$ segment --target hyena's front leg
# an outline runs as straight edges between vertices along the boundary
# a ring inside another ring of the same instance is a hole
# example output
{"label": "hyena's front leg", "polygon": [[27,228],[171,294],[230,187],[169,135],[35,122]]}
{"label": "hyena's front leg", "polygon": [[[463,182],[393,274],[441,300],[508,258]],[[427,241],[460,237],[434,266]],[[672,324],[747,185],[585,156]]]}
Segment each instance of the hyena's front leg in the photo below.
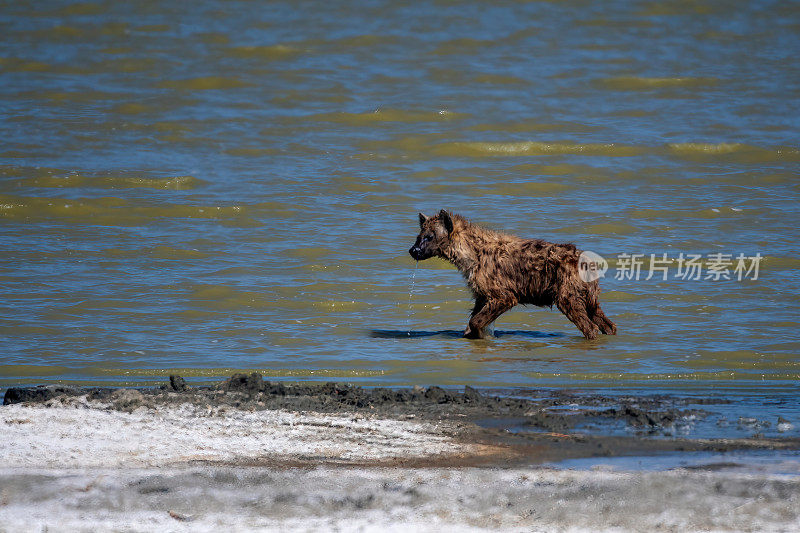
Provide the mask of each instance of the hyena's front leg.
{"label": "hyena's front leg", "polygon": [[[470,315],[470,324],[471,324],[475,316],[486,306],[487,302],[487,298],[476,294],[475,299],[475,303],[472,311]],[[480,338],[480,334],[472,331],[470,325],[468,325],[465,331],[463,336],[467,338]]]}
{"label": "hyena's front leg", "polygon": [[514,307],[515,302],[497,299],[476,298],[476,303],[470,318],[468,326],[464,334],[464,338],[475,339],[480,339],[484,337],[484,329],[503,313]]}

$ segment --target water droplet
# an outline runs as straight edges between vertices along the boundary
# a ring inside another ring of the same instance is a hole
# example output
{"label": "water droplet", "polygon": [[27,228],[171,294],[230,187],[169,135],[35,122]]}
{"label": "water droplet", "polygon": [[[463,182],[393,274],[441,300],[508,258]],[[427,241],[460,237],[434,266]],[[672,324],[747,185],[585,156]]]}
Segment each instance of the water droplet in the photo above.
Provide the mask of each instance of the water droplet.
{"label": "water droplet", "polygon": [[412,274],[411,286],[409,292],[408,304],[407,321],[407,334],[410,338],[411,334],[410,320],[411,314],[411,307],[412,297],[414,289],[415,283],[415,279],[418,265],[418,261],[416,261],[414,270]]}

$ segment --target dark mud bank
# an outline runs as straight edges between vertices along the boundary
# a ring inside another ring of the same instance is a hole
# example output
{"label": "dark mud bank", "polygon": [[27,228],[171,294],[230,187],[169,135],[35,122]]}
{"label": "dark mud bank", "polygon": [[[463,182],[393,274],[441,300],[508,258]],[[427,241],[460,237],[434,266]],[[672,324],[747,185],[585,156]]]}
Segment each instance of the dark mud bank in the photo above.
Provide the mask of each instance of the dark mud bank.
{"label": "dark mud bank", "polygon": [[366,388],[340,383],[287,384],[262,380],[261,374],[236,374],[214,386],[191,387],[179,376],[170,376],[169,382],[157,388],[123,389],[95,387],[86,388],[61,386],[11,387],[5,393],[3,404],[28,403],[51,404],[65,398],[84,396],[90,401],[101,402],[112,409],[130,412],[141,407],[149,408],[187,403],[202,407],[221,407],[250,410],[275,409],[329,413],[354,412],[385,418],[459,422],[457,438],[467,442],[483,444],[495,451],[479,457],[460,458],[463,464],[510,464],[550,462],[573,458],[660,454],[670,452],[724,452],[738,450],[800,450],[800,437],[766,436],[759,431],[772,425],[770,421],[741,418],[738,423],[739,433],[709,438],[692,434],[695,427],[707,420],[722,420],[714,409],[731,403],[719,398],[684,398],[673,396],[609,396],[598,394],[579,394],[555,390],[528,390],[518,396],[491,395],[468,386],[461,391],[446,390],[437,386],[405,388]]}
{"label": "dark mud bank", "polygon": [[141,406],[150,407],[160,404],[191,403],[196,405],[225,406],[247,409],[281,409],[332,412],[364,410],[380,415],[421,418],[425,419],[474,418],[479,424],[498,429],[508,426],[536,431],[568,431],[589,421],[621,422],[641,433],[658,434],[691,417],[703,416],[702,411],[680,407],[679,399],[662,397],[618,399],[598,395],[580,396],[558,391],[542,391],[533,398],[488,395],[466,385],[463,391],[446,390],[438,386],[406,388],[365,388],[342,383],[308,384],[288,384],[266,381],[258,373],[236,374],[213,387],[189,387],[181,376],[170,376],[168,383],[157,388],[126,389],[138,393],[119,396],[117,388],[56,386],[13,387],[6,390],[3,405],[25,402],[42,403],[60,396],[87,396],[90,400],[111,401],[114,409],[131,410]]}

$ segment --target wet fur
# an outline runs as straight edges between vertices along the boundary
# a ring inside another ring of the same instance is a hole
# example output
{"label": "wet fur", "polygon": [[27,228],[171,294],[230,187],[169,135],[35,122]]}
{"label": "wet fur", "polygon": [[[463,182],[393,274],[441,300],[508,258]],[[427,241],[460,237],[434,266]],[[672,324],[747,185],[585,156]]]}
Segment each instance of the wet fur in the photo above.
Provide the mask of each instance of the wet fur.
{"label": "wet fur", "polygon": [[595,339],[599,333],[616,334],[616,326],[601,310],[598,300],[600,291],[598,281],[585,282],[579,277],[578,260],[581,252],[572,244],[556,244],[536,239],[525,239],[490,230],[471,223],[462,216],[442,211],[431,218],[420,214],[420,233],[409,253],[417,260],[440,257],[454,264],[462,274],[474,296],[475,302],[464,336],[468,338],[483,338],[486,327],[502,314],[519,304],[530,304],[538,306],[555,306],[575,324],[587,339]]}

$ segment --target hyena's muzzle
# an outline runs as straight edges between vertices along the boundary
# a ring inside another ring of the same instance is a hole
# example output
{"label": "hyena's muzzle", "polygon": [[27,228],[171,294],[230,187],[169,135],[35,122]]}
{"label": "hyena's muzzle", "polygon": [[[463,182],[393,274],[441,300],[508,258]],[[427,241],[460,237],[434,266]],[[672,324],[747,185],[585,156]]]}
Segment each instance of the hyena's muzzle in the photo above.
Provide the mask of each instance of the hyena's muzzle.
{"label": "hyena's muzzle", "polygon": [[433,253],[428,246],[430,241],[429,237],[424,237],[421,235],[419,235],[416,240],[415,244],[409,249],[409,253],[411,257],[418,261],[427,259],[433,256]]}

